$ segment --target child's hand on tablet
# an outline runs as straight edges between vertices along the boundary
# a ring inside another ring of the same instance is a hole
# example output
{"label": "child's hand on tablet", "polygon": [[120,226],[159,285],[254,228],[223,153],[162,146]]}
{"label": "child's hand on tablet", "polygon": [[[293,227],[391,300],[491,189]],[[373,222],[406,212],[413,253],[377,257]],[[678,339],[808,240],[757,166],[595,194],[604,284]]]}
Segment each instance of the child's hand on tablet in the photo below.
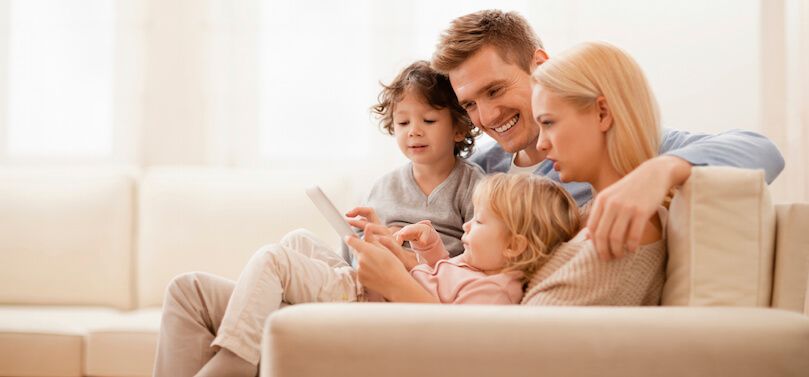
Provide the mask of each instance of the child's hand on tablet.
{"label": "child's hand on tablet", "polygon": [[369,207],[356,207],[345,213],[347,222],[352,226],[359,229],[364,229],[368,223],[376,224],[382,224],[378,216],[375,212],[373,208]]}

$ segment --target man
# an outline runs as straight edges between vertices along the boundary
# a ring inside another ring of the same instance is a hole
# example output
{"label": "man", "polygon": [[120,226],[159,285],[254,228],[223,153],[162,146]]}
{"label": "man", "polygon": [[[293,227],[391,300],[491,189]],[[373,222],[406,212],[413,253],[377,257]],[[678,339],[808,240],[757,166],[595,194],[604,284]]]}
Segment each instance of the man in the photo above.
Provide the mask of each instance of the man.
{"label": "man", "polygon": [[[531,72],[548,59],[541,42],[525,19],[515,12],[506,13],[498,10],[485,10],[457,18],[442,35],[432,60],[433,67],[448,76],[461,105],[468,113],[474,124],[498,143],[475,154],[471,159],[487,172],[531,172],[559,181],[559,176],[537,145],[539,129],[535,123],[531,108]],[[674,130],[665,130],[659,156],[646,162],[619,181],[598,194],[593,202],[587,226],[599,255],[606,259],[623,256],[624,250],[633,251],[638,247],[644,224],[653,215],[671,188],[681,185],[689,177],[692,166],[716,165],[765,170],[767,183],[771,183],[783,169],[784,161],[778,149],[767,138],[752,132],[735,130],[715,135],[695,134]],[[564,185],[582,205],[593,197],[588,184],[569,183]]]}

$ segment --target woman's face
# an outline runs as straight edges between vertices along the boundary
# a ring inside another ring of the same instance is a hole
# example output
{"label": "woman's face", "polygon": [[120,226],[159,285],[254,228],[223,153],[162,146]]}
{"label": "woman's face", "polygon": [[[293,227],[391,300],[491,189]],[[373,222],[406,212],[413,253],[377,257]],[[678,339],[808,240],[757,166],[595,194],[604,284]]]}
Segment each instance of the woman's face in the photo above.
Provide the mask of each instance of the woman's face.
{"label": "woman's face", "polygon": [[554,169],[559,172],[561,181],[566,182],[572,181],[593,183],[597,179],[599,172],[605,162],[609,164],[606,142],[606,131],[611,124],[611,118],[605,119],[597,104],[586,110],[581,110],[554,93],[537,84],[533,86],[532,101],[532,107],[536,122],[541,130],[536,147],[540,151],[546,154],[546,159],[552,161]]}

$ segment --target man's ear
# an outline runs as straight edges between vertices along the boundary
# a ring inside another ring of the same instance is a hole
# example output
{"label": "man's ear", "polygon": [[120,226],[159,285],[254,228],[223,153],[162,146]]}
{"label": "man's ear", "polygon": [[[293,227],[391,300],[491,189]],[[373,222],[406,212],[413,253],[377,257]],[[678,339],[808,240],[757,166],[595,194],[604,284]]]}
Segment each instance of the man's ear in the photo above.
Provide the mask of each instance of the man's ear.
{"label": "man's ear", "polygon": [[613,119],[611,111],[609,105],[606,100],[605,96],[599,96],[596,100],[596,109],[598,116],[599,126],[599,130],[603,132],[608,131],[611,127],[613,123]]}
{"label": "man's ear", "polygon": [[531,66],[531,72],[533,72],[535,68],[542,64],[549,59],[549,58],[545,50],[541,49],[537,49],[534,53]]}
{"label": "man's ear", "polygon": [[509,258],[514,258],[522,254],[526,250],[528,245],[528,241],[526,237],[522,235],[515,235],[512,239],[510,244],[508,248],[504,252],[505,256]]}

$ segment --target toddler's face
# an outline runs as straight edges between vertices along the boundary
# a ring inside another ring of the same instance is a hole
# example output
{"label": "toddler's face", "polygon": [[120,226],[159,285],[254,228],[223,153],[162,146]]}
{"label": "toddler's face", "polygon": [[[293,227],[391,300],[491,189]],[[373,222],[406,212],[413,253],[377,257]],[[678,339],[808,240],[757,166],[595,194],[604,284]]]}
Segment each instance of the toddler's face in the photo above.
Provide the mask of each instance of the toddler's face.
{"label": "toddler's face", "polygon": [[418,94],[408,90],[402,100],[396,104],[393,112],[394,134],[400,149],[407,158],[417,164],[432,164],[441,162],[447,159],[454,159],[454,142],[463,140],[463,135],[455,132],[449,108],[436,109],[431,106]]}
{"label": "toddler's face", "polygon": [[491,212],[488,201],[484,200],[475,206],[473,219],[463,225],[464,233],[462,240],[465,249],[464,253],[467,264],[489,273],[497,273],[504,268],[506,261],[504,253],[508,246],[509,234],[504,223]]}

